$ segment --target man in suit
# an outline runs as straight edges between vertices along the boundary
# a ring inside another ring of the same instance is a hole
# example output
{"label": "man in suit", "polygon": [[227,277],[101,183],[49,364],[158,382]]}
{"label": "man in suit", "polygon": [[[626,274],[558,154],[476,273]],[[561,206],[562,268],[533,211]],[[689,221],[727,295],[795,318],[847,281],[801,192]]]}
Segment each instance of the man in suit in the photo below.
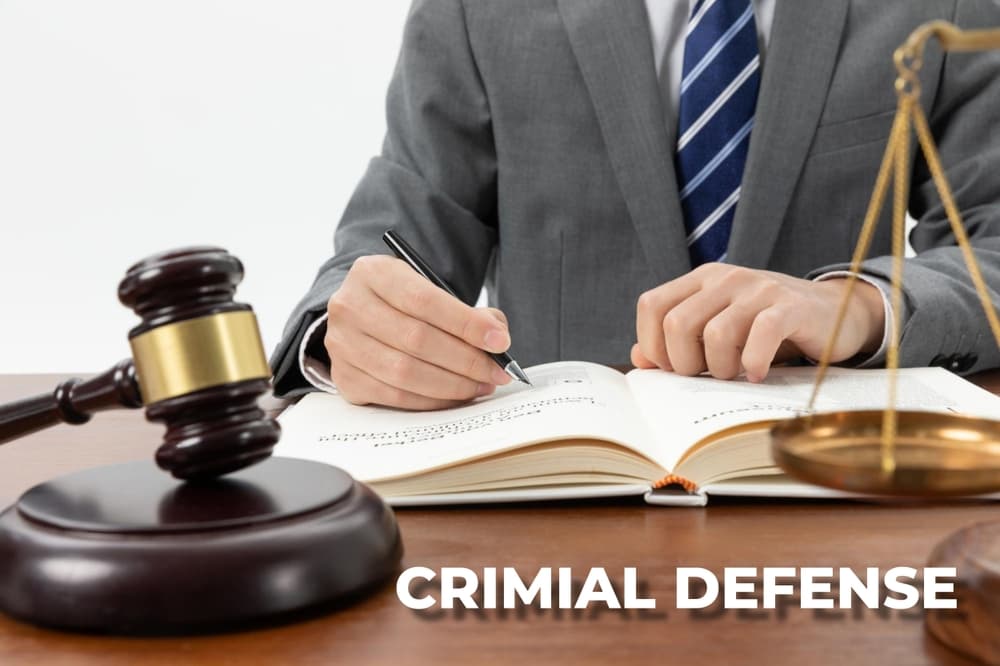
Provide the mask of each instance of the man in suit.
{"label": "man in suit", "polygon": [[[459,403],[509,381],[481,350],[511,350],[522,364],[568,359],[663,368],[681,373],[762,379],[773,362],[797,356],[816,358],[828,337],[844,287],[845,269],[859,232],[896,107],[892,51],[920,23],[941,18],[970,29],[1000,25],[1000,9],[988,0],[417,0],[412,8],[387,103],[388,130],[381,156],[372,160],[336,231],[335,251],[294,313],[273,359],[277,392],[335,385],[349,401],[427,410]],[[942,53],[932,44],[924,58],[922,99],[988,285],[1000,285],[1000,55]],[[918,220],[910,240],[917,253],[905,266],[901,363],[912,366],[939,364],[964,373],[1000,365],[1000,358],[923,160],[913,158],[910,212]],[[883,362],[888,334],[889,224],[883,219],[832,360],[858,366]],[[454,289],[462,301],[446,295],[386,252],[379,237],[391,226],[407,238]],[[485,283],[491,308],[471,307]]]}

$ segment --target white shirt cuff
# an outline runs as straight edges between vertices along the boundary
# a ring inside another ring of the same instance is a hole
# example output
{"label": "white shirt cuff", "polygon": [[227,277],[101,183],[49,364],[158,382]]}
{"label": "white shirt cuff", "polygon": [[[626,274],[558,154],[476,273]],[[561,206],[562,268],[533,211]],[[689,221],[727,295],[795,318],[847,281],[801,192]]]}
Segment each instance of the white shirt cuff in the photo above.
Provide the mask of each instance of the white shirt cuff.
{"label": "white shirt cuff", "polygon": [[315,388],[324,392],[337,394],[338,390],[331,379],[329,367],[321,361],[307,355],[306,350],[320,329],[327,322],[327,314],[323,315],[310,325],[300,343],[298,354],[299,368],[305,379]]}
{"label": "white shirt cuff", "polygon": [[[880,365],[885,362],[890,339],[891,327],[893,323],[892,307],[890,297],[882,281],[858,272],[855,277],[878,289],[883,301],[885,327],[880,347],[868,358],[855,367],[862,369]],[[823,281],[831,279],[850,277],[851,271],[832,271],[815,277],[814,281]]]}

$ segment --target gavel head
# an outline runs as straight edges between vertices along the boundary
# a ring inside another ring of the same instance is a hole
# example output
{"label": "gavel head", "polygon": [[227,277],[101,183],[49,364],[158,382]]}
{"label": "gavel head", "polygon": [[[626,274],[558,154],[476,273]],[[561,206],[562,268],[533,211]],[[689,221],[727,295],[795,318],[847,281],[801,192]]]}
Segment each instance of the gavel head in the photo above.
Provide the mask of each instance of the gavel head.
{"label": "gavel head", "polygon": [[259,396],[269,390],[270,373],[255,317],[249,305],[234,302],[235,289],[244,276],[240,260],[220,248],[196,247],[156,254],[132,266],[119,286],[119,299],[143,320],[129,334],[136,374],[148,419],[166,424],[164,442],[156,452],[156,463],[176,477],[189,480],[213,478],[254,464],[269,457],[280,436],[279,425],[256,404]]}

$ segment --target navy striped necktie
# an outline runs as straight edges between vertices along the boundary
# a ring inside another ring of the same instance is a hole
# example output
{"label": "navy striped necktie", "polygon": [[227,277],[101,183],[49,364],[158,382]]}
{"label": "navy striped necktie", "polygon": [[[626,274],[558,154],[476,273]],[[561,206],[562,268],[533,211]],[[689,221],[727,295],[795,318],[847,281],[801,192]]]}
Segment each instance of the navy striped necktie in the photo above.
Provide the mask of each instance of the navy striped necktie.
{"label": "navy striped necktie", "polygon": [[760,80],[760,56],[755,20],[751,0],[698,0],[695,4],[687,27],[679,109],[679,127],[676,151],[677,174],[689,250],[693,266],[726,260],[727,246],[740,193],[740,188],[752,130]]}

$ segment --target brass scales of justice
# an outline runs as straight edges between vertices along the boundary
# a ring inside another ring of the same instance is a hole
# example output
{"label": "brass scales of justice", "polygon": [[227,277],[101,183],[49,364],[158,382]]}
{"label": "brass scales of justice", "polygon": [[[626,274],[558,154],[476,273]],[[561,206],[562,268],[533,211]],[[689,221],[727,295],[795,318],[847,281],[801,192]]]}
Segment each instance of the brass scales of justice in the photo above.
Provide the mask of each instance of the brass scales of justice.
{"label": "brass scales of justice", "polygon": [[[943,51],[966,52],[1000,49],[1000,29],[964,31],[945,21],[933,21],[918,28],[894,53],[898,107],[882,162],[852,260],[850,272],[835,324],[820,360],[806,415],[776,424],[771,431],[773,456],[778,465],[793,477],[822,486],[868,495],[925,498],[968,496],[1000,491],[1000,421],[945,413],[898,410],[896,389],[900,345],[905,218],[910,182],[909,166],[911,130],[915,133],[994,338],[1000,347],[1000,321],[975,257],[920,100],[920,72],[927,42],[936,37]],[[867,257],[892,179],[893,189],[891,299],[893,314],[887,358],[889,402],[883,411],[837,411],[817,414],[814,410],[863,260]],[[929,558],[935,566],[955,566],[959,575],[955,590],[963,620],[947,622],[928,612],[926,626],[940,640],[951,647],[988,663],[1000,664],[1000,521],[970,526],[954,534],[938,546]]]}

